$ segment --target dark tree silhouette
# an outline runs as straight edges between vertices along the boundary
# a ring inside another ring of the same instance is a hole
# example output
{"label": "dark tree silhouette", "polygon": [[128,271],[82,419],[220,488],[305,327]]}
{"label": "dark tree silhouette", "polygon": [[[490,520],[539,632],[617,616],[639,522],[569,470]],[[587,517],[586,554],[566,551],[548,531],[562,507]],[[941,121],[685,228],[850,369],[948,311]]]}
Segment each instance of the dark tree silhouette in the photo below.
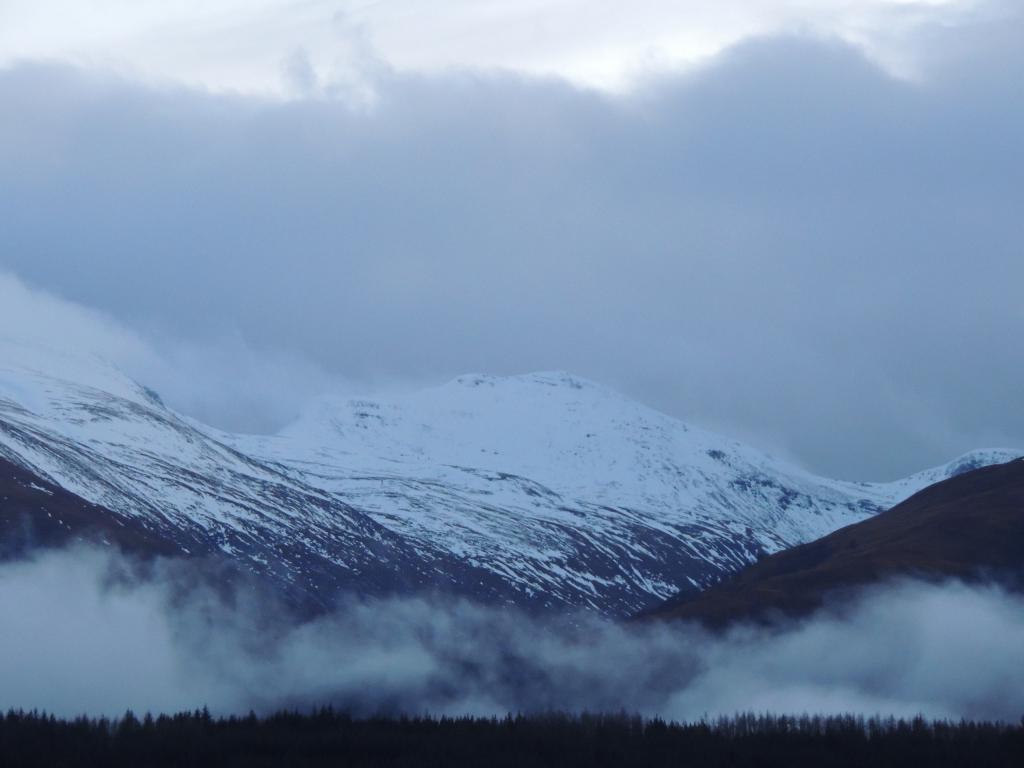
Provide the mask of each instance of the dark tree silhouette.
{"label": "dark tree silhouette", "polygon": [[409,717],[356,719],[327,708],[311,713],[284,712],[261,718],[252,713],[243,717],[215,718],[206,710],[140,719],[130,711],[117,720],[80,718],[63,721],[45,713],[12,711],[0,719],[0,764],[12,768],[26,766],[162,768],[196,766],[260,768],[264,766],[390,766],[528,768],[533,766],[643,768],[710,766],[813,768],[868,766],[883,768],[913,765],[943,768],[947,766],[1024,767],[1024,725],[852,717],[792,716],[743,714],[728,718],[684,724],[627,715],[541,715],[494,718]]}

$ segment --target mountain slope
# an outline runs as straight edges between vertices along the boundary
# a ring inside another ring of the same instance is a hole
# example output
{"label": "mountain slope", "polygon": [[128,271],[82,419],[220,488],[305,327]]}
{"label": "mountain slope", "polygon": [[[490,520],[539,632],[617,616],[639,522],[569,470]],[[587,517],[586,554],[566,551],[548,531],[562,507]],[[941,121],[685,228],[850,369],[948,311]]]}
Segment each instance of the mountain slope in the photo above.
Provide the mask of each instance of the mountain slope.
{"label": "mountain slope", "polygon": [[0,456],[52,483],[135,524],[182,555],[224,554],[278,583],[286,594],[300,595],[310,604],[330,605],[339,591],[353,589],[369,595],[421,589],[448,589],[471,573],[485,598],[496,599],[508,592],[504,584],[442,553],[415,552],[403,538],[283,468],[246,456],[162,405],[155,395],[104,364],[38,349],[7,345],[0,368]]}
{"label": "mountain slope", "polygon": [[506,572],[532,590],[563,596],[567,602],[598,607],[613,594],[627,611],[637,585],[650,596],[668,597],[681,585],[700,589],[766,553],[806,541],[887,508],[905,495],[969,464],[1006,460],[1005,452],[981,453],[894,484],[855,484],[823,479],[736,442],[684,424],[600,386],[562,373],[541,373],[515,377],[463,376],[447,385],[388,400],[323,401],[283,435],[246,448],[288,464],[393,530]]}
{"label": "mountain slope", "polygon": [[[563,374],[541,374],[503,379],[473,376],[400,399],[323,401],[281,436],[227,435],[176,414],[152,393],[98,360],[0,341],[0,456],[49,482],[140,526],[184,554],[220,552],[316,604],[329,605],[341,591],[355,590],[368,595],[434,589],[492,602],[508,602],[539,608],[586,607],[614,615],[627,615],[686,589],[703,588],[764,554],[811,539],[872,515],[953,468],[888,485],[843,483],[819,478],[725,438],[690,427],[600,387]],[[998,452],[971,457],[968,461],[988,464],[1008,457]]]}
{"label": "mountain slope", "polygon": [[88,502],[7,461],[0,459],[0,561],[27,555],[40,548],[62,547],[87,542],[127,550],[144,555],[173,556],[177,551],[166,540],[150,535],[137,521],[124,519],[109,510]]}
{"label": "mountain slope", "polygon": [[738,573],[734,577],[700,594],[681,597],[647,614],[652,617],[701,621],[717,627],[741,620],[767,620],[805,615],[823,606],[828,600],[870,584],[905,576],[924,578],[993,579],[1016,586],[1024,585],[1024,460],[1020,459],[1003,464],[975,469],[930,486],[876,517],[844,528],[818,540],[772,555]]}

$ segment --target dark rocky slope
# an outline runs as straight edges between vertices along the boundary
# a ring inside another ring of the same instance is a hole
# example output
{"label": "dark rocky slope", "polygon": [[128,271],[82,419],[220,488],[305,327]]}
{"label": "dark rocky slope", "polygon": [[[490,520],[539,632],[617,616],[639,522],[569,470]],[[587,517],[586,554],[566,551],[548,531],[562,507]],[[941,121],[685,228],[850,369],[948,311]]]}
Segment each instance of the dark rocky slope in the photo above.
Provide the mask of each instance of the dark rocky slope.
{"label": "dark rocky slope", "polygon": [[769,622],[786,617],[802,617],[867,585],[903,577],[937,580],[952,578],[970,581],[995,581],[1018,590],[1024,583],[1024,458],[1006,463],[974,470],[932,485],[878,516],[843,528],[815,541],[764,558],[725,581],[701,593],[680,596],[645,614],[645,618],[695,620],[718,627],[745,620]]}

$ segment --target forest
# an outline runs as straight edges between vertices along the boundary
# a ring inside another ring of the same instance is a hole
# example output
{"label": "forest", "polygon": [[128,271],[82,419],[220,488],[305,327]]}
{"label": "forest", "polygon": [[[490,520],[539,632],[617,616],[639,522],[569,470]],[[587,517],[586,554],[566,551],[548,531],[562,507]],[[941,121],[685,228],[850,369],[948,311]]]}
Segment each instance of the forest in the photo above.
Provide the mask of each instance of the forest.
{"label": "forest", "polygon": [[327,708],[308,713],[284,712],[266,716],[214,717],[206,710],[141,718],[130,712],[118,718],[60,719],[46,713],[11,711],[0,717],[0,763],[8,768],[101,766],[162,767],[206,766],[259,768],[263,766],[434,767],[486,766],[490,768],[675,766],[799,767],[906,766],[1024,766],[1024,724],[937,721],[853,716],[790,716],[745,714],[691,723],[676,723],[630,715],[510,715],[503,718],[457,717],[382,717],[361,719]]}

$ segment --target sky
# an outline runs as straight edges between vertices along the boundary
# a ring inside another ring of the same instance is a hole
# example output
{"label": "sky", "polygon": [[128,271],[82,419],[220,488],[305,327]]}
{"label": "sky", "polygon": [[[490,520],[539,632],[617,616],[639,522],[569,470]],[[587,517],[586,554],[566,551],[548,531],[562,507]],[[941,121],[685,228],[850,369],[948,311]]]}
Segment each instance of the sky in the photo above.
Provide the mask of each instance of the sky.
{"label": "sky", "polygon": [[122,354],[173,405],[217,427],[270,432],[290,421],[320,390],[367,391],[434,384],[467,372],[506,374],[558,368],[602,382],[679,418],[753,442],[830,476],[888,480],[983,446],[1024,446],[1024,412],[1021,408],[1024,260],[1024,17],[1012,2],[847,0],[747,2],[318,2],[0,2],[0,295],[5,328],[40,326]]}

